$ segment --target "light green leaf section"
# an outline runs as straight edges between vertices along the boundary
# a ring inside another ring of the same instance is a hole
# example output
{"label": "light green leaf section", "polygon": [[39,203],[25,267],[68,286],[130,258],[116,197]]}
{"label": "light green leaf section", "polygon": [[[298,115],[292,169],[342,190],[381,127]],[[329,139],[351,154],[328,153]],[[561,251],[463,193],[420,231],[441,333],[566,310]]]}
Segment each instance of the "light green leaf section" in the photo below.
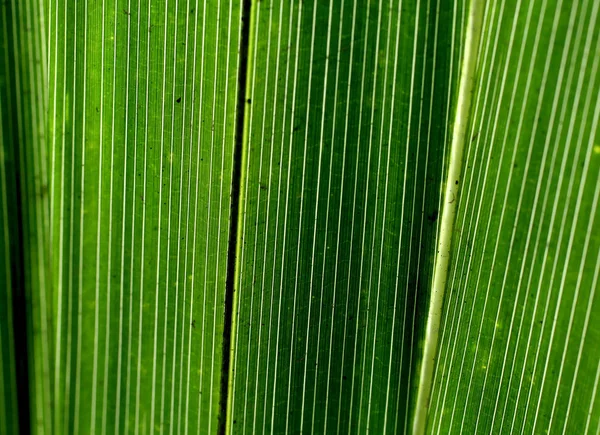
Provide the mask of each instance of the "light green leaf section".
{"label": "light green leaf section", "polygon": [[574,2],[539,0],[531,1],[486,2],[474,106],[463,168],[464,179],[456,222],[434,384],[430,403],[428,433],[597,433],[600,429],[600,404],[598,388],[600,373],[600,302],[598,293],[600,266],[600,216],[598,205],[600,190],[599,101],[600,79],[600,49],[599,2],[584,0]]}
{"label": "light green leaf section", "polygon": [[431,284],[443,178],[454,108],[466,11],[462,3],[451,4],[437,0],[376,2],[339,0],[319,2],[252,2],[246,114],[247,118],[239,229],[241,242],[236,287],[228,433],[400,433],[410,431],[430,288]]}
{"label": "light green leaf section", "polygon": [[59,0],[51,2],[49,14],[49,115],[52,269],[55,358],[53,364],[54,433],[216,433],[219,411],[230,198],[236,113],[241,7],[238,2],[183,0]]}
{"label": "light green leaf section", "polygon": [[0,433],[13,434],[30,430],[40,433],[48,433],[52,419],[51,406],[50,358],[52,354],[51,337],[52,313],[48,310],[52,293],[49,284],[48,169],[46,164],[48,153],[45,131],[48,100],[46,50],[46,2],[37,0],[11,0],[0,3],[0,296]]}

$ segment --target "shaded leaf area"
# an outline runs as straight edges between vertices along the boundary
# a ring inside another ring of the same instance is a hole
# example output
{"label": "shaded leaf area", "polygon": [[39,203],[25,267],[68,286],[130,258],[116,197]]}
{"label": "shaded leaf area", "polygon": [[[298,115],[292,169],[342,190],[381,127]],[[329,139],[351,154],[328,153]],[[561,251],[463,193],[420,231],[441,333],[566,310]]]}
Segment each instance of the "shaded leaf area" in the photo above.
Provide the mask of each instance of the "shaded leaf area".
{"label": "shaded leaf area", "polygon": [[235,117],[239,37],[241,13],[239,4],[231,2],[116,0],[65,1],[53,2],[49,15],[50,173],[53,284],[56,291],[51,310],[56,319],[53,370],[55,416],[54,433],[213,433],[217,427],[224,319],[224,297]]}
{"label": "shaded leaf area", "polygon": [[377,2],[349,1],[284,3],[263,1],[253,3],[247,95],[247,134],[243,164],[238,265],[229,424],[230,433],[290,433],[406,432],[410,427],[435,249],[441,188],[458,73],[464,13],[463,7],[433,0],[418,2]]}
{"label": "shaded leaf area", "polygon": [[599,307],[600,240],[598,202],[600,191],[600,147],[598,142],[600,73],[600,28],[598,24],[599,2],[582,0],[576,1],[491,2],[486,6],[483,42],[480,48],[479,78],[464,171],[464,182],[457,220],[437,368],[429,415],[430,433],[597,433],[600,425],[600,403],[598,399],[600,327]]}
{"label": "shaded leaf area", "polygon": [[48,167],[45,163],[48,155],[45,137],[46,111],[48,99],[46,51],[45,2],[28,0],[24,1],[5,1],[0,6],[0,265],[0,433],[13,434],[29,430],[42,433],[49,431],[51,419],[50,394],[51,325],[52,313],[48,310],[52,295],[49,283],[48,240]]}

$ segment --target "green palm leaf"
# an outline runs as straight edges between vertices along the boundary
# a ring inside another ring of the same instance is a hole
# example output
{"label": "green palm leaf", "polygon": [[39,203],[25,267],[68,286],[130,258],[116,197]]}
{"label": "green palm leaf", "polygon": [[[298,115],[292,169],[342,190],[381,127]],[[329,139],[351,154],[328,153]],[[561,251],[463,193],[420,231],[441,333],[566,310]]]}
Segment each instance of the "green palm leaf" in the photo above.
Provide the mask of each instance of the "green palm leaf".
{"label": "green palm leaf", "polygon": [[417,314],[426,308],[434,257],[441,182],[447,150],[447,123],[452,110],[452,78],[458,74],[458,58],[449,47],[460,44],[459,27],[450,25],[453,11],[438,4],[381,5],[356,2],[334,2],[327,4],[300,4],[292,8],[257,4],[254,10],[252,58],[247,96],[253,103],[249,110],[241,230],[241,243],[231,395],[231,431],[238,425],[252,433],[261,430],[278,433],[293,430],[321,433],[371,430],[375,432],[407,430],[414,400],[424,317]]}
{"label": "green palm leaf", "polygon": [[529,4],[499,5],[486,9],[479,60],[480,75],[470,129],[471,140],[465,160],[465,182],[456,225],[445,312],[429,420],[430,430],[443,433],[454,430],[533,433],[596,433],[598,422],[598,337],[597,298],[600,238],[594,228],[598,215],[600,153],[596,144],[600,111],[598,100],[598,5],[591,1],[569,5],[559,2],[551,8],[544,1]]}
{"label": "green palm leaf", "polygon": [[101,433],[162,431],[189,432],[212,432],[217,425],[221,371],[224,300],[232,159],[235,128],[240,9],[238,4],[199,4],[195,2],[142,2],[59,3],[52,13],[51,39],[54,43],[50,60],[56,63],[50,78],[52,111],[50,130],[53,143],[51,179],[54,270],[57,357],[54,366],[56,431]]}
{"label": "green palm leaf", "polygon": [[0,278],[0,423],[1,433],[460,433],[597,433],[599,425],[600,327],[598,316],[600,153],[598,140],[600,36],[597,2],[551,0],[478,2],[333,0],[325,2],[94,0],[11,1],[0,5],[2,28],[0,170],[2,256]]}

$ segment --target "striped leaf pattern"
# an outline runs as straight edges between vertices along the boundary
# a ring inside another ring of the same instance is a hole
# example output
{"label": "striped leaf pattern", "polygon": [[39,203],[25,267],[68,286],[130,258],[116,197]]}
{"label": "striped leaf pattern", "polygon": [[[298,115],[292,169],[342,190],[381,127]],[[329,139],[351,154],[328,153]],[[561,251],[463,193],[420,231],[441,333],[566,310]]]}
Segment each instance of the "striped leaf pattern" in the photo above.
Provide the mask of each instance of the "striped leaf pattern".
{"label": "striped leaf pattern", "polygon": [[431,433],[600,433],[599,203],[600,189],[600,3],[593,0],[499,0],[487,2],[427,0],[335,0],[279,2],[267,0],[5,0],[0,7],[0,433],[78,434]]}
{"label": "striped leaf pattern", "polygon": [[50,90],[49,118],[51,214],[55,329],[54,392],[54,433],[210,433],[216,431],[220,392],[224,302],[233,150],[241,9],[239,3],[186,0],[98,0],[83,2],[69,0],[53,2],[49,12]]}
{"label": "striped leaf pattern", "polygon": [[48,73],[46,2],[33,0],[11,0],[0,3],[0,246],[0,434],[26,433],[30,430],[41,433],[49,432],[51,418],[51,357],[53,353],[52,338],[52,289],[49,283],[49,228],[48,151],[45,126],[47,118],[48,92],[46,81]]}
{"label": "striped leaf pattern", "polygon": [[419,2],[368,2],[347,0],[297,3],[261,2],[253,3],[247,91],[247,139],[243,164],[240,247],[231,377],[229,433],[291,433],[408,432],[416,390],[420,345],[431,279],[449,131],[458,74],[465,7],[434,0]]}
{"label": "striped leaf pattern", "polygon": [[600,311],[598,295],[600,264],[599,200],[600,188],[600,147],[598,143],[600,107],[600,29],[598,18],[600,3],[592,1],[490,2],[485,9],[482,39],[479,54],[479,75],[464,165],[464,182],[455,231],[444,318],[441,325],[439,351],[428,426],[431,433],[597,433],[600,429],[600,403],[597,396],[600,371]]}

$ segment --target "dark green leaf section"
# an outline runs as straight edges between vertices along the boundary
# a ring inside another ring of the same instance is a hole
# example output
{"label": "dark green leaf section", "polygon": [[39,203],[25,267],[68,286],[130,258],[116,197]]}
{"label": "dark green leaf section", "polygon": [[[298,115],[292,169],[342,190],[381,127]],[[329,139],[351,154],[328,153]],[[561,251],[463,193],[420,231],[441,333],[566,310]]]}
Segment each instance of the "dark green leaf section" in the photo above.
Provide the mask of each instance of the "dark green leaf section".
{"label": "dark green leaf section", "polygon": [[224,302],[229,224],[230,194],[236,111],[239,39],[241,10],[238,2],[183,0],[87,0],[53,0],[49,13],[50,171],[52,256],[52,282],[56,292],[50,309],[55,318],[53,371],[54,433],[215,433],[217,426],[221,372]]}
{"label": "dark green leaf section", "polygon": [[600,193],[600,147],[599,132],[600,48],[599,3],[587,0],[550,2],[539,0],[528,2],[512,1],[487,3],[480,57],[479,78],[464,169],[464,181],[457,220],[436,375],[429,414],[429,433],[598,433],[600,422],[599,380],[600,376],[600,302],[598,293],[600,268],[600,216],[598,204]]}
{"label": "dark green leaf section", "polygon": [[26,0],[22,1],[4,1],[0,6],[0,256],[0,433],[48,432],[52,416],[50,404],[51,314],[48,310],[52,294],[48,285],[48,188],[47,153],[45,133],[47,98],[46,28],[43,18],[46,12],[43,1]]}
{"label": "dark green leaf section", "polygon": [[17,199],[18,187],[15,172],[16,165],[14,153],[17,142],[14,133],[12,105],[13,101],[9,93],[12,89],[9,66],[13,63],[13,48],[8,37],[7,17],[12,11],[8,4],[2,4],[2,17],[2,54],[0,92],[0,114],[2,122],[2,130],[0,136],[0,204],[2,208],[0,216],[0,239],[2,243],[0,256],[2,265],[0,272],[0,432],[10,434],[17,434],[19,429],[19,415],[17,393],[17,378],[14,339],[13,308],[13,289],[23,290],[16,282],[21,277],[21,248],[18,236],[18,203]]}
{"label": "dark green leaf section", "polygon": [[2,122],[2,131],[0,135],[0,188],[1,198],[0,231],[2,268],[0,270],[0,431],[9,434],[17,434],[19,427],[18,419],[19,415],[17,393],[17,380],[14,338],[13,309],[13,287],[21,289],[14,281],[18,280],[20,276],[20,270],[23,266],[20,262],[20,242],[17,236],[18,232],[18,204],[16,196],[18,188],[15,173],[16,164],[14,155],[17,142],[13,135],[13,116],[10,107],[12,100],[9,95],[9,86],[13,87],[10,79],[9,60],[13,53],[8,37],[6,15],[11,12],[7,4],[2,4],[2,30],[4,30],[2,49],[3,58],[1,75],[0,114]]}
{"label": "dark green leaf section", "polygon": [[434,0],[417,2],[371,2],[346,0],[325,2],[253,2],[247,97],[247,135],[243,165],[240,252],[238,267],[229,424],[230,433],[361,433],[408,432],[416,390],[420,353],[434,259],[441,191],[459,67],[464,16],[464,7]]}

